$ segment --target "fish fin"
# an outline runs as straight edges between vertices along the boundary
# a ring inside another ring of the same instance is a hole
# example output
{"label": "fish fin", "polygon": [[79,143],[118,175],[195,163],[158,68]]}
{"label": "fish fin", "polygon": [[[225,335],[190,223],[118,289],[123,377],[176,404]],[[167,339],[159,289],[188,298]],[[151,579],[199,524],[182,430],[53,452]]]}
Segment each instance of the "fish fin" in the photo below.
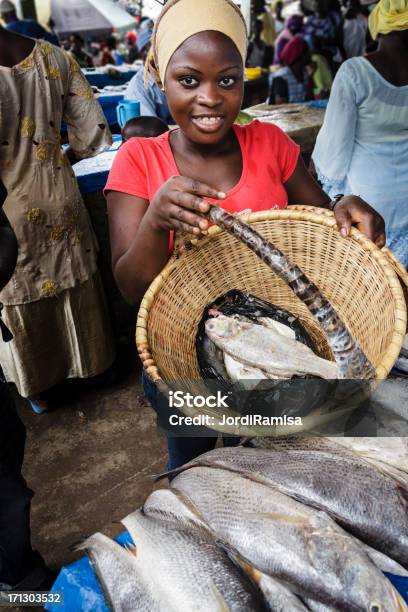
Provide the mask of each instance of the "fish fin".
{"label": "fish fin", "polygon": [[[393,603],[395,604],[395,608],[394,608],[396,612],[408,612],[408,606],[407,604],[398,591],[394,588],[393,589]],[[374,610],[373,606],[377,605],[373,602],[370,607],[370,611]],[[381,610],[383,609],[379,606],[378,605],[377,610]]]}
{"label": "fish fin", "polygon": [[170,476],[174,477],[192,467],[223,467],[216,464],[204,460],[200,457],[179,467],[165,472],[159,475],[155,480],[155,483],[162,479]]}

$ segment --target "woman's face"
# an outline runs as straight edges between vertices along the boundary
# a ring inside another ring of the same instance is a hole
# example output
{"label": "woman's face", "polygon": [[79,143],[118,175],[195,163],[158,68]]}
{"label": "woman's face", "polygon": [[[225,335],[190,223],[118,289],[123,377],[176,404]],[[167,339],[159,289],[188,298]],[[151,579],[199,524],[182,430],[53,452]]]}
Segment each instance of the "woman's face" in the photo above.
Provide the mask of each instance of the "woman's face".
{"label": "woman's face", "polygon": [[227,135],[240,110],[243,96],[243,68],[241,56],[233,42],[224,34],[213,31],[207,31],[195,35],[186,40],[174,53],[168,65],[165,80],[165,91],[172,116],[186,137],[193,142],[201,144],[217,144]]}

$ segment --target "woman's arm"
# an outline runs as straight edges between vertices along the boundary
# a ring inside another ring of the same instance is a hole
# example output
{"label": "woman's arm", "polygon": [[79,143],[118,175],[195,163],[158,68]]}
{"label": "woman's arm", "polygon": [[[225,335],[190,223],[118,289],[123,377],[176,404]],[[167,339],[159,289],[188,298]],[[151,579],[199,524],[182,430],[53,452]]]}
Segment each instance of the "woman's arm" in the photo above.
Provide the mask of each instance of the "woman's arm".
{"label": "woman's arm", "polygon": [[128,302],[133,304],[139,302],[142,298],[149,285],[166,263],[169,255],[169,232],[156,231],[146,215],[149,205],[147,201],[130,195],[110,190],[107,195],[107,202],[109,222],[110,240],[112,255],[112,267],[115,280],[123,296]]}
{"label": "woman's arm", "polygon": [[[348,236],[352,225],[354,225],[381,248],[385,243],[385,228],[383,219],[370,205],[360,198],[356,196],[350,195],[342,198],[335,207],[334,212],[340,233],[344,236]],[[322,189],[316,180],[310,175],[305,166],[301,157],[300,157],[294,172],[285,184],[285,188],[288,193],[288,204],[299,204],[317,206],[328,209],[331,199]]]}
{"label": "woman's arm", "polygon": [[107,198],[113,273],[121,293],[130,304],[140,301],[149,285],[165,265],[169,257],[169,245],[170,231],[175,230],[199,235],[208,228],[208,221],[202,216],[209,211],[210,204],[201,198],[223,199],[225,195],[198,181],[180,176],[170,178],[158,191],[150,203],[146,200],[116,191],[108,191]]}
{"label": "woman's arm", "polygon": [[317,137],[315,146],[312,156],[319,180],[326,192],[332,197],[339,193],[345,193],[347,186],[347,176],[353,153],[358,115],[358,103],[359,89],[353,67],[347,61],[340,68],[334,80],[323,124]]}

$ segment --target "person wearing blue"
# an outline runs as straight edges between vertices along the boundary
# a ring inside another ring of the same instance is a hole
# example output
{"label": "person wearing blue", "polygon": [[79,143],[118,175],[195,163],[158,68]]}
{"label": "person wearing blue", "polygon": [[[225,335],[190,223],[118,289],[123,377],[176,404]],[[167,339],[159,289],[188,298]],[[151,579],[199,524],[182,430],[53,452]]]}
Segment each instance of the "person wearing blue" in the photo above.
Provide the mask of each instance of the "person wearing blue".
{"label": "person wearing blue", "polygon": [[0,17],[4,21],[6,30],[37,39],[43,39],[59,47],[59,41],[56,35],[51,33],[46,30],[37,22],[31,19],[19,19],[17,15],[15,5],[9,0],[0,0]]}
{"label": "person wearing blue", "polygon": [[386,224],[387,244],[404,266],[408,267],[408,38],[408,0],[381,0],[369,17],[369,27],[373,39],[379,38],[379,49],[362,57],[354,57],[346,61],[340,68],[335,78],[323,125],[318,135],[314,151],[312,156],[317,175],[326,192],[332,197],[338,194],[357,194],[367,201],[382,215]]}
{"label": "person wearing blue", "polygon": [[[136,100],[140,102],[140,116],[155,116],[161,119],[168,125],[174,123],[169,110],[165,93],[156,83],[150,73],[148,73],[147,80],[147,87],[145,87],[144,76],[144,70],[141,68],[131,80],[125,93],[125,99]],[[139,35],[137,43],[139,54],[139,58],[145,60],[151,45],[152,29],[144,29],[139,31]]]}

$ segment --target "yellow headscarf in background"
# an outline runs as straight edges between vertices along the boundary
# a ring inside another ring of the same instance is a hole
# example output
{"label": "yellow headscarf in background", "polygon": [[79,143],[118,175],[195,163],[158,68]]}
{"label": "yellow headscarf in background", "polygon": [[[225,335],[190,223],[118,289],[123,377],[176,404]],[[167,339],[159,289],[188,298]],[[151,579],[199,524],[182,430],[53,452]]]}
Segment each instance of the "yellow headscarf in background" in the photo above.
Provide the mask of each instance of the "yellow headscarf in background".
{"label": "yellow headscarf in background", "polygon": [[148,68],[159,85],[163,85],[168,64],[173,54],[183,42],[193,35],[208,30],[221,32],[231,39],[235,44],[245,65],[248,43],[246,25],[242,14],[237,6],[230,0],[169,0],[164,7],[156,21],[152,38],[152,43],[148,59],[146,69]]}
{"label": "yellow headscarf in background", "polygon": [[408,29],[408,0],[380,0],[371,13],[368,22],[371,35],[374,40],[377,38],[378,34],[387,34],[394,31],[400,31]]}

